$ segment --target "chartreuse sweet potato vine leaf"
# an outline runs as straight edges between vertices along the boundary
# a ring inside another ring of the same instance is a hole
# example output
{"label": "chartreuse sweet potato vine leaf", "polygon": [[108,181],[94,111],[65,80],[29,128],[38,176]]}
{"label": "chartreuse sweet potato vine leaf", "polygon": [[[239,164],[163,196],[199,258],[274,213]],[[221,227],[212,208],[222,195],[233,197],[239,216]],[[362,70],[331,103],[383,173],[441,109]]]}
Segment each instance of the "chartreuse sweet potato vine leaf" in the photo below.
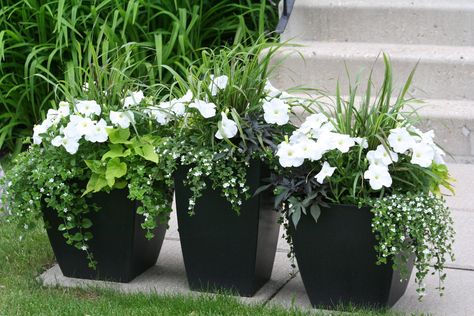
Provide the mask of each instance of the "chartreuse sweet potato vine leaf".
{"label": "chartreuse sweet potato vine leaf", "polygon": [[122,176],[126,175],[127,171],[127,164],[123,162],[120,161],[120,158],[111,158],[107,163],[106,171],[105,173],[105,177],[109,186],[109,187],[113,187],[115,183],[115,179],[117,178],[121,178]]}

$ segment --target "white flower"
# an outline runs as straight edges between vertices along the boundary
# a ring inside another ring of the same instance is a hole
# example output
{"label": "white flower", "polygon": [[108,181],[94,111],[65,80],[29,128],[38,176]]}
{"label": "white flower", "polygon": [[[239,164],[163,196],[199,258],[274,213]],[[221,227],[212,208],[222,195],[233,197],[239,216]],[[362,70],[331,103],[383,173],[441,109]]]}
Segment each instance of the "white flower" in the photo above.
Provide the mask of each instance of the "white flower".
{"label": "white flower", "polygon": [[218,91],[221,90],[225,89],[228,83],[228,77],[225,75],[224,75],[217,77],[213,76],[215,75],[210,75],[211,80],[211,84],[209,85],[209,89],[211,93],[212,97],[213,96],[217,95]]}
{"label": "white flower", "polygon": [[307,140],[308,138],[305,133],[298,129],[293,132],[289,139],[290,143],[295,144],[300,142],[301,141]]}
{"label": "white flower", "polygon": [[71,154],[75,154],[79,148],[79,144],[77,139],[73,139],[63,136],[57,136],[52,140],[51,144],[56,147],[63,146],[66,150],[67,152]]}
{"label": "white flower", "polygon": [[33,129],[33,143],[37,145],[41,144],[42,140],[41,134],[42,134],[46,133],[48,129],[45,125],[41,124],[42,125],[35,125]]}
{"label": "white flower", "polygon": [[207,102],[200,100],[196,100],[188,106],[191,108],[196,108],[204,118],[207,118],[214,117],[216,113],[216,105],[213,103]]}
{"label": "white flower", "polygon": [[126,111],[122,112],[110,111],[110,120],[114,125],[119,126],[119,127],[124,129],[129,128],[130,124],[134,122],[134,115],[132,111]]}
{"label": "white flower", "polygon": [[321,171],[315,176],[316,179],[318,183],[322,184],[323,183],[325,178],[328,177],[332,176],[336,168],[337,167],[331,167],[327,161],[326,160],[323,164]]}
{"label": "white flower", "polygon": [[[82,136],[91,133],[91,131],[94,125],[94,122],[89,118],[81,118],[80,120],[76,122],[75,127],[76,130],[78,135]],[[72,137],[77,137],[73,135],[72,135]]]}
{"label": "white flower", "polygon": [[306,137],[302,138],[299,138],[297,143],[291,143],[296,145],[295,146],[296,150],[297,148],[297,155],[302,158],[304,159],[308,159],[312,161],[317,161],[321,159],[324,152],[318,146],[316,141],[309,139]]}
{"label": "white flower", "polygon": [[83,134],[81,134],[77,128],[77,125],[84,119],[80,116],[76,115],[71,115],[70,117],[70,121],[67,125],[62,131],[64,135],[68,138],[75,139],[79,139],[81,138]]}
{"label": "white flower", "polygon": [[108,140],[107,125],[106,121],[102,119],[98,122],[94,122],[94,123],[90,131],[85,135],[85,139],[90,142],[97,142],[101,143],[106,141]]}
{"label": "white flower", "polygon": [[191,90],[188,90],[184,96],[178,99],[179,102],[183,103],[187,103],[191,102],[193,98],[193,94]]}
{"label": "white flower", "polygon": [[308,116],[299,129],[304,133],[308,133],[313,130],[315,131],[319,131],[323,124],[329,121],[327,118],[324,114],[318,113],[317,114],[313,114],[309,116]]}
{"label": "white flower", "polygon": [[393,162],[397,162],[398,160],[398,156],[396,153],[386,149],[383,145],[379,145],[375,151],[373,150],[368,152],[367,155],[367,159],[369,160],[370,164],[387,166],[389,165]]}
{"label": "white flower", "polygon": [[222,112],[221,113],[222,120],[220,122],[220,127],[217,132],[216,131],[215,137],[219,139],[227,138],[231,138],[235,136],[236,135],[238,130],[236,122],[232,120],[227,118],[226,113]]}
{"label": "white flower", "polygon": [[363,148],[366,149],[368,148],[368,143],[367,139],[359,137],[354,137],[356,138],[353,138],[356,143]]}
{"label": "white flower", "polygon": [[439,147],[437,145],[433,145],[432,147],[434,151],[434,159],[433,159],[435,163],[440,164],[445,164],[445,162],[443,156],[445,156],[445,152]]}
{"label": "white flower", "polygon": [[390,187],[392,184],[392,179],[388,171],[388,167],[374,165],[370,165],[368,169],[368,170],[365,171],[364,176],[365,179],[369,180],[369,183],[372,189],[376,190],[380,190],[383,187]]}
{"label": "white flower", "polygon": [[272,98],[276,97],[281,94],[281,91],[277,89],[267,80],[265,86],[264,85],[264,90],[270,98]]}
{"label": "white flower", "polygon": [[123,104],[123,108],[127,108],[131,106],[138,105],[144,98],[144,96],[143,91],[139,90],[141,91],[131,92],[131,94],[130,95],[126,97],[122,100]]}
{"label": "white flower", "polygon": [[276,154],[279,158],[280,165],[284,167],[297,167],[302,165],[304,161],[304,157],[303,159],[299,154],[298,156],[298,149],[296,145],[285,142],[283,142],[278,146],[278,150]]}
{"label": "white flower", "polygon": [[63,118],[69,116],[70,114],[70,105],[69,103],[65,101],[60,101],[62,102],[59,102],[58,112],[59,116]]}
{"label": "white flower", "polygon": [[89,116],[93,114],[98,115],[100,115],[101,111],[101,108],[99,104],[94,100],[78,100],[75,105],[76,111],[86,116]]}
{"label": "white flower", "polygon": [[435,157],[435,152],[432,145],[424,143],[418,143],[413,146],[413,152],[411,162],[413,164],[417,164],[421,166],[422,167],[430,167]]}
{"label": "white flower", "polygon": [[289,116],[288,112],[289,108],[287,104],[283,101],[279,99],[273,99],[269,101],[265,101],[263,105],[264,113],[264,118],[267,123],[281,125],[287,124],[289,120]]}
{"label": "white flower", "polygon": [[57,124],[60,120],[62,118],[58,110],[50,109],[49,109],[47,113],[47,117],[46,118],[42,124],[48,127],[48,128],[52,126]]}
{"label": "white flower", "polygon": [[391,130],[389,135],[388,138],[388,144],[392,147],[395,152],[403,154],[405,152],[413,147],[415,143],[415,140],[413,136],[408,132],[406,128],[397,128]]}
{"label": "white flower", "polygon": [[349,136],[350,135],[335,133],[330,133],[334,135],[334,147],[343,153],[347,153],[350,149],[351,147],[355,145],[355,143],[354,139]]}

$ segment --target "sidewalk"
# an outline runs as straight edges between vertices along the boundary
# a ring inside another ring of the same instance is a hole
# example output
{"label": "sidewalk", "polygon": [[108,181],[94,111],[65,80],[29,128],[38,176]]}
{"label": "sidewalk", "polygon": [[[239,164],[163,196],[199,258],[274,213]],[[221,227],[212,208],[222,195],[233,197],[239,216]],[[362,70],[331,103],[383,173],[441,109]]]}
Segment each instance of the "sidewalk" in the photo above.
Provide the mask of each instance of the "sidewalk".
{"label": "sidewalk", "polygon": [[[413,277],[405,294],[392,310],[410,313],[428,313],[436,315],[471,315],[474,310],[474,206],[471,201],[471,190],[474,190],[474,165],[450,165],[450,169],[454,177],[458,179],[456,196],[448,198],[448,202],[452,209],[457,235],[454,249],[457,261],[448,263],[447,276],[445,284],[446,290],[444,296],[440,297],[437,291],[437,276],[429,275],[426,281],[428,295],[419,303]],[[174,213],[156,266],[152,268],[128,284],[124,284],[96,281],[88,281],[66,278],[62,275],[58,266],[56,265],[41,275],[44,285],[50,286],[83,287],[106,287],[125,292],[141,292],[163,294],[178,294],[201,295],[201,293],[193,292],[188,289],[180,245],[175,213]],[[302,309],[312,309],[305,292],[299,273],[291,269],[290,263],[287,257],[288,246],[282,238],[278,246],[272,278],[253,298],[242,298],[242,302],[275,305],[288,307],[295,306]]]}

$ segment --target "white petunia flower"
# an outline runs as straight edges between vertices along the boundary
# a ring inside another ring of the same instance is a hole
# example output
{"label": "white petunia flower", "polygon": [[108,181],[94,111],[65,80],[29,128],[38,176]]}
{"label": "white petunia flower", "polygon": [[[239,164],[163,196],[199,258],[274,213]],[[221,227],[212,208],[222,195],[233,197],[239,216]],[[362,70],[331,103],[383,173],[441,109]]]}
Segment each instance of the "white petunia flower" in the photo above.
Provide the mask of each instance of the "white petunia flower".
{"label": "white petunia flower", "polygon": [[436,145],[432,146],[432,147],[434,151],[434,159],[433,159],[435,163],[440,164],[445,164],[445,162],[443,156],[447,155],[445,153],[439,146]]}
{"label": "white petunia flower", "polygon": [[80,116],[76,115],[71,115],[70,117],[70,121],[62,131],[64,135],[68,138],[75,139],[79,139],[81,138],[83,134],[81,134],[77,128],[77,125],[84,119]]}
{"label": "white petunia flower", "polygon": [[313,114],[309,116],[308,116],[299,129],[304,133],[308,133],[313,130],[315,131],[319,131],[324,123],[328,122],[328,118],[323,114],[319,113],[315,114]]}
{"label": "white petunia flower", "polygon": [[356,138],[353,138],[356,143],[363,148],[366,149],[368,148],[368,143],[367,139],[359,137],[354,137]]}
{"label": "white petunia flower", "polygon": [[115,126],[119,126],[121,128],[125,129],[129,127],[131,123],[134,123],[134,115],[132,111],[126,111],[122,112],[110,111],[110,120]]}
{"label": "white petunia flower", "polygon": [[289,120],[289,116],[288,112],[290,107],[283,101],[279,99],[273,99],[269,101],[265,101],[263,105],[264,113],[264,119],[267,123],[281,125],[287,124]]}
{"label": "white petunia flower", "polygon": [[324,152],[319,149],[317,145],[316,141],[309,139],[306,137],[302,138],[300,138],[298,142],[294,143],[298,153],[298,156],[303,158],[304,159],[308,159],[312,161],[317,161],[321,159]]}
{"label": "white petunia flower", "polygon": [[295,144],[308,139],[307,135],[301,131],[302,130],[296,129],[292,134],[289,139],[290,143]]}
{"label": "white petunia flower", "polygon": [[216,131],[215,137],[219,139],[227,138],[231,138],[235,136],[236,135],[238,130],[236,122],[232,120],[227,118],[226,113],[222,112],[221,111],[221,115],[222,119],[220,123],[220,127],[217,132]]}
{"label": "white petunia flower", "polygon": [[388,144],[392,147],[395,152],[403,154],[404,153],[415,145],[415,138],[410,134],[406,128],[397,128],[391,130],[389,135],[388,138]]}
{"label": "white petunia flower", "polygon": [[85,135],[85,139],[90,142],[95,142],[102,143],[108,140],[107,125],[106,121],[102,119],[98,122],[94,122],[93,126],[89,132]]}
{"label": "white petunia flower", "polygon": [[212,96],[216,96],[220,89],[221,90],[225,89],[228,83],[228,79],[230,79],[225,75],[224,75],[217,77],[213,76],[215,75],[210,75],[211,80],[211,84],[209,85],[209,89],[211,93]]}
{"label": "white petunia flower", "polygon": [[193,98],[193,94],[191,90],[188,90],[184,96],[178,99],[179,101],[179,102],[183,103],[187,103],[191,102]]}
{"label": "white petunia flower", "polygon": [[267,80],[265,86],[264,85],[264,90],[270,98],[274,98],[281,94],[281,91],[277,89]]}
{"label": "white petunia flower", "polygon": [[[76,123],[75,128],[77,132],[80,136],[86,135],[90,133],[91,133],[92,129],[94,126],[94,122],[89,118],[82,118],[77,122]],[[76,136],[71,136],[74,137]]]}
{"label": "white petunia flower", "polygon": [[388,166],[389,165],[393,162],[397,162],[398,160],[398,154],[396,154],[396,153],[386,149],[383,145],[379,145],[375,151],[373,150],[368,152],[367,154],[367,158],[371,164]]}
{"label": "white petunia flower", "polygon": [[207,118],[214,117],[216,113],[216,106],[215,104],[211,102],[207,102],[200,100],[196,100],[188,106],[191,108],[196,108],[204,118]]}
{"label": "white petunia flower", "polygon": [[129,96],[126,97],[122,100],[123,104],[123,108],[129,108],[130,106],[134,106],[139,104],[140,103],[141,103],[144,98],[144,96],[143,91],[140,90],[135,92],[132,91]]}
{"label": "white petunia flower", "polygon": [[59,101],[58,113],[61,118],[62,118],[66,117],[70,115],[70,105],[69,103],[65,101],[61,101],[60,103]]}
{"label": "white petunia flower", "polygon": [[323,183],[325,178],[328,177],[332,176],[334,172],[336,169],[336,167],[331,167],[327,161],[326,160],[323,164],[321,171],[315,176],[316,179],[318,183],[322,184]]}
{"label": "white petunia flower", "polygon": [[424,143],[418,143],[413,146],[413,152],[411,162],[413,164],[417,164],[421,166],[422,167],[430,167],[435,157],[435,152],[432,145]]}
{"label": "white petunia flower", "polygon": [[98,115],[102,114],[101,113],[101,108],[99,104],[94,100],[79,100],[75,102],[75,107],[77,111],[77,112],[89,117],[93,114]]}
{"label": "white petunia flower", "polygon": [[77,139],[73,139],[63,136],[57,136],[51,141],[52,145],[57,147],[62,146],[64,147],[67,152],[71,154],[75,154],[78,150],[79,146],[78,140]]}
{"label": "white petunia flower", "polygon": [[42,139],[41,134],[42,134],[46,133],[48,129],[45,125],[41,124],[39,125],[35,125],[33,129],[33,143],[37,145],[41,144],[42,143]]}
{"label": "white petunia flower", "polygon": [[354,139],[349,136],[350,135],[335,133],[331,133],[335,136],[334,139],[334,145],[335,149],[337,149],[342,153],[347,153],[350,149],[351,147],[355,145],[355,143]]}
{"label": "white petunia flower", "polygon": [[376,190],[380,190],[383,187],[390,187],[392,184],[392,179],[388,171],[388,168],[383,166],[370,165],[368,169],[368,170],[365,171],[364,176],[365,179],[369,180],[369,183],[372,189]]}
{"label": "white petunia flower", "polygon": [[284,142],[278,146],[278,150],[276,154],[279,158],[280,165],[284,167],[297,167],[302,165],[304,161],[304,157],[303,159],[299,154],[298,156],[298,149],[296,145]]}

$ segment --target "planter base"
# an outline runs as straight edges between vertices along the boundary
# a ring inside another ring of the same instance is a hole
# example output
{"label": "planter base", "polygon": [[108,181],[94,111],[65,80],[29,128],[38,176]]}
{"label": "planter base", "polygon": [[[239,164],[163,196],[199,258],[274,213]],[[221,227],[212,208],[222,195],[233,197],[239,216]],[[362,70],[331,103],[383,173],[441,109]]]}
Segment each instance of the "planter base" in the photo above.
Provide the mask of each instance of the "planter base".
{"label": "planter base", "polygon": [[[221,196],[220,192],[212,190],[210,184],[196,204],[194,216],[188,215],[188,201],[191,195],[189,189],[183,185],[189,168],[180,167],[176,172],[175,183],[179,233],[188,282],[191,290],[210,292],[224,292],[248,297],[252,296],[270,279],[275,256],[279,230],[278,213],[273,210],[273,197],[272,192],[265,192],[243,203],[239,216],[232,210],[230,204]],[[247,182],[252,193],[262,184],[261,179],[267,177],[266,171],[258,161],[253,161],[247,171]]]}
{"label": "planter base", "polygon": [[49,239],[58,263],[64,276],[73,278],[90,279],[120,282],[129,282],[152,266],[155,265],[160,251],[167,227],[167,223],[161,224],[154,230],[155,237],[149,241],[145,237],[145,232],[141,227],[143,216],[136,214],[137,202],[131,201],[127,198],[127,190],[115,190],[108,193],[98,193],[90,200],[101,208],[97,213],[91,212],[88,216],[94,225],[90,229],[94,238],[89,242],[90,250],[98,263],[95,270],[88,267],[88,262],[85,252],[77,249],[73,246],[67,244],[65,239],[57,228],[62,222],[58,217],[56,212],[50,209],[45,209],[43,215]]}
{"label": "planter base", "polygon": [[[369,208],[359,209],[355,206],[341,205],[333,205],[329,208],[322,209],[321,215],[316,224],[312,217],[303,215],[296,229],[291,224],[291,233],[293,238],[295,254],[306,291],[313,307],[333,308],[340,304],[364,307],[388,307],[394,305],[404,293],[408,284],[408,280],[400,282],[400,272],[394,271],[391,264],[376,265],[377,257],[375,249],[376,241],[371,229],[372,214]],[[413,267],[413,257],[409,261],[408,270],[411,274]]]}

